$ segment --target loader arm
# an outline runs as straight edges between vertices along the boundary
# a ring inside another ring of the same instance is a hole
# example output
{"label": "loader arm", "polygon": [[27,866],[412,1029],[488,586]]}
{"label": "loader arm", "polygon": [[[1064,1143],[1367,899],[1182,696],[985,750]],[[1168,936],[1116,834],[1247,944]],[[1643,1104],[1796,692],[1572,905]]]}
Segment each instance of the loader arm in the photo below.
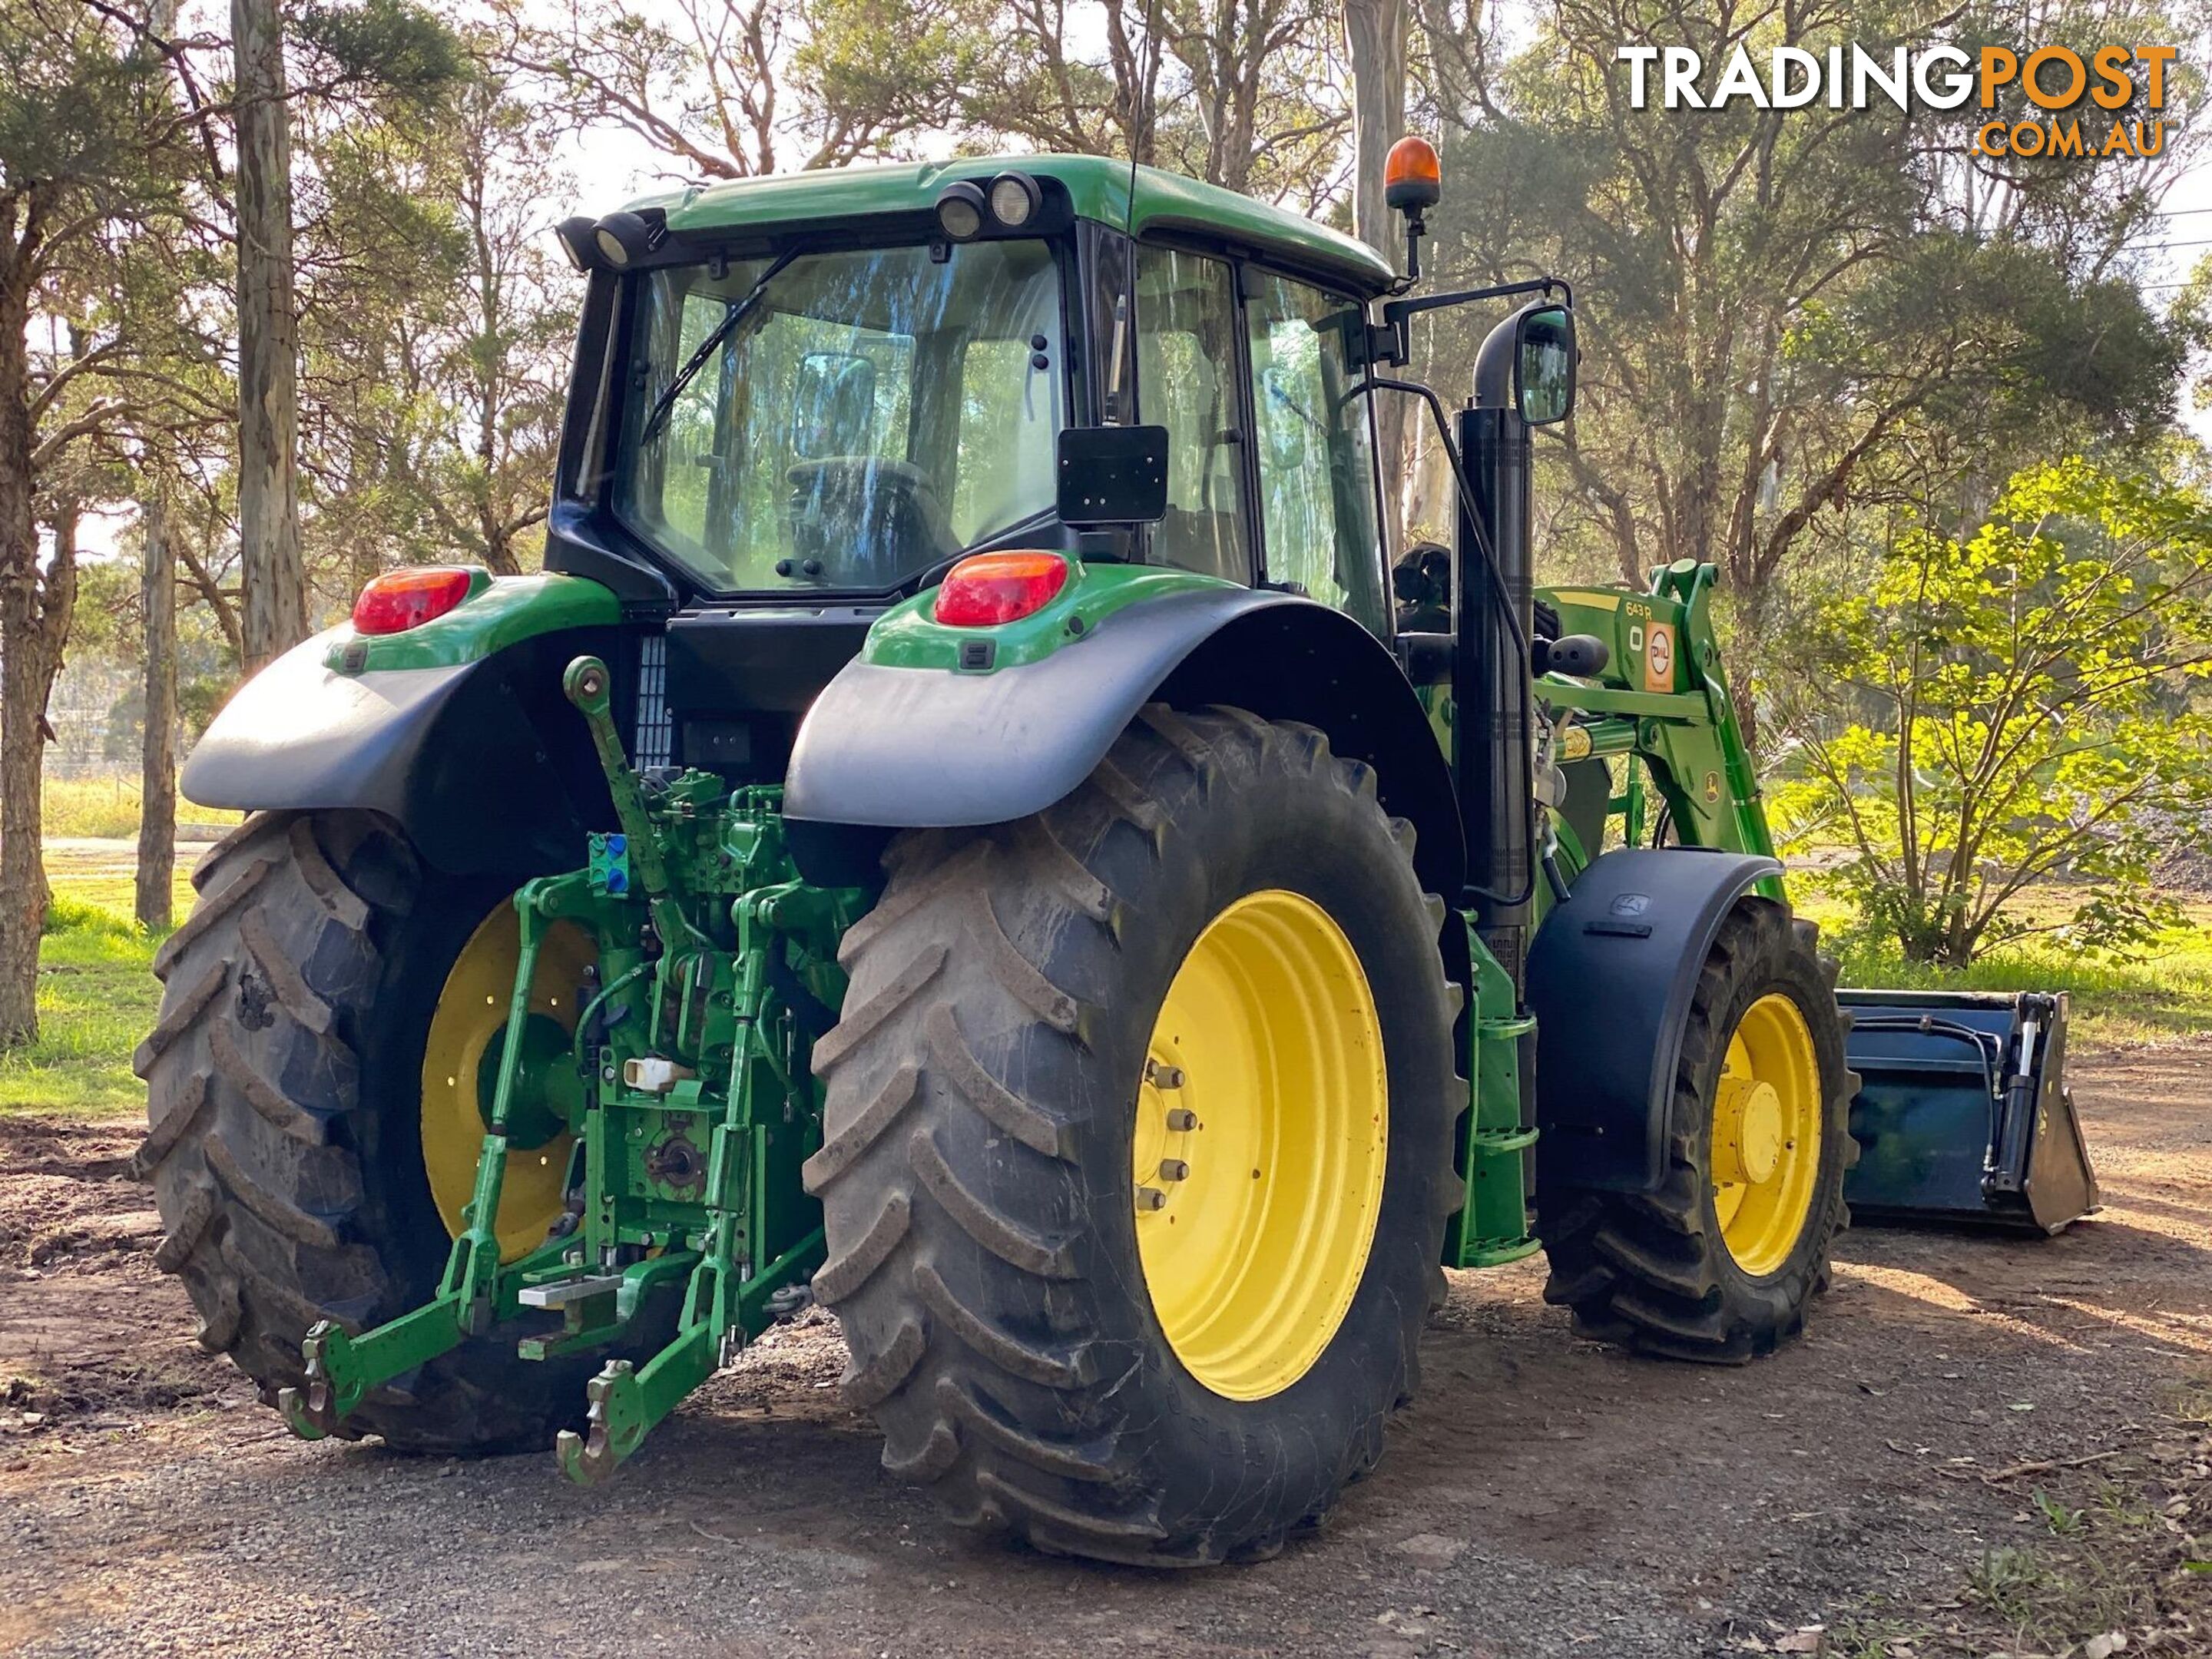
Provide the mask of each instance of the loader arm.
{"label": "loader arm", "polygon": [[[1537,696],[1559,721],[1553,754],[1565,765],[1631,755],[1644,764],[1627,768],[1620,791],[1608,797],[1607,811],[1623,817],[1625,844],[1642,845],[1653,828],[1650,795],[1655,790],[1680,844],[1771,858],[1775,851],[1759,783],[1735,710],[1711,623],[1710,602],[1717,568],[1685,559],[1654,570],[1647,593],[1607,586],[1540,589],[1540,598],[1557,610],[1562,635],[1593,635],[1607,647],[1600,674],[1582,679],[1550,672],[1538,681]],[[1780,877],[1767,876],[1755,888],[1765,897],[1784,897]],[[1599,850],[1594,846],[1578,849],[1588,858]]]}

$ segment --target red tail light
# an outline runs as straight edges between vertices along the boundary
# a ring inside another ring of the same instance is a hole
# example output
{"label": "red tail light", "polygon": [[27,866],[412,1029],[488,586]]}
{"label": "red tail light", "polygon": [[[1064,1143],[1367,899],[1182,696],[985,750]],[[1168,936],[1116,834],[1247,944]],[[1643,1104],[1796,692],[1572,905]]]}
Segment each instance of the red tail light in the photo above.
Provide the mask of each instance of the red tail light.
{"label": "red tail light", "polygon": [[375,636],[410,630],[453,610],[469,596],[473,582],[470,570],[448,566],[400,568],[376,577],[362,591],[352,612],[352,624],[356,633]]}
{"label": "red tail light", "polygon": [[1013,621],[1034,613],[1054,598],[1066,584],[1070,568],[1065,556],[1051,551],[1015,550],[975,554],[954,565],[940,586],[933,609],[936,621],[951,626],[988,626]]}

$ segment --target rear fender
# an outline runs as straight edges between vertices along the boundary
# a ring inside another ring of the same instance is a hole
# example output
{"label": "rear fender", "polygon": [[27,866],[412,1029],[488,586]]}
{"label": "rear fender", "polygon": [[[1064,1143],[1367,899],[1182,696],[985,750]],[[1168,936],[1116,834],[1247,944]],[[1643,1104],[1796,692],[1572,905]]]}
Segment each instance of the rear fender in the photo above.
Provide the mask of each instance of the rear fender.
{"label": "rear fender", "polygon": [[[1145,703],[1232,704],[1267,718],[1306,722],[1325,732],[1335,753],[1373,766],[1382,807],[1416,826],[1418,870],[1426,890],[1455,896],[1464,878],[1465,845],[1447,766],[1414,693],[1388,648],[1353,620],[1302,596],[1194,580],[1113,610],[1077,633],[1054,619],[1065,643],[987,672],[894,664],[872,649],[843,668],[816,701],[796,736],[785,802],[801,868],[814,880],[861,880],[867,860],[896,829],[992,824],[1022,818],[1048,807],[1082,783]],[[994,630],[972,630],[979,644]]]}
{"label": "rear fender", "polygon": [[611,655],[624,645],[612,594],[576,577],[548,576],[499,581],[448,615],[403,635],[363,639],[343,625],[295,647],[241,686],[201,738],[179,777],[180,792],[201,805],[245,810],[369,810],[395,821],[431,866],[453,873],[530,872],[572,863],[586,826],[609,819],[608,795],[581,720],[560,694],[561,669],[580,652]]}
{"label": "rear fender", "polygon": [[1546,1179],[1590,1188],[1638,1193],[1656,1192],[1666,1172],[1665,1133],[1682,1030],[1705,960],[1724,920],[1736,904],[1777,904],[1752,892],[1756,883],[1781,871],[1771,857],[1683,848],[1617,849],[1599,858],[1577,877],[1565,900],[1552,908],[1537,933],[1528,959],[1527,1002],[1537,1020],[1538,1167]]}

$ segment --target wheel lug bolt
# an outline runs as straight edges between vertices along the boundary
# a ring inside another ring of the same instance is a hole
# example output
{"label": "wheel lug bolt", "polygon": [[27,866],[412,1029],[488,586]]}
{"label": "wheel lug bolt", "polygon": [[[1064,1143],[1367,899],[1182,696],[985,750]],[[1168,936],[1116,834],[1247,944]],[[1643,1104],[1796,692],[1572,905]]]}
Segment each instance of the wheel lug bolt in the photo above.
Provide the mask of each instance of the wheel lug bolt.
{"label": "wheel lug bolt", "polygon": [[1166,1127],[1172,1132],[1188,1132],[1197,1128],[1198,1120],[1196,1113],[1190,1109],[1176,1108],[1169,1110],[1165,1115]]}
{"label": "wheel lug bolt", "polygon": [[1146,1080],[1157,1088],[1164,1091],[1180,1089],[1185,1083],[1185,1073],[1180,1066],[1158,1064],[1148,1060],[1146,1072]]}
{"label": "wheel lug bolt", "polygon": [[1158,1171],[1161,1179],[1171,1182],[1178,1182],[1188,1178],[1190,1166],[1186,1160],[1168,1158],[1161,1162]]}
{"label": "wheel lug bolt", "polygon": [[1158,1211],[1165,1206],[1167,1196],[1162,1189],[1140,1184],[1135,1190],[1136,1208],[1140,1211]]}

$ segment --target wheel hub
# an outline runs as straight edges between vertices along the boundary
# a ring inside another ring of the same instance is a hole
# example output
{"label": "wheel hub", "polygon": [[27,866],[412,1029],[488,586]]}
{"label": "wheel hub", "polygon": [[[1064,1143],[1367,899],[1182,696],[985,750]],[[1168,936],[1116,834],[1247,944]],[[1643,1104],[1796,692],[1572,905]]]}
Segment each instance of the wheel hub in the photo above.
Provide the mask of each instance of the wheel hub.
{"label": "wheel hub", "polygon": [[1314,901],[1280,889],[1243,897],[1214,917],[1187,956],[1164,1001],[1137,1088],[1131,1146],[1138,1243],[1147,1290],[1167,1342],[1194,1378],[1227,1398],[1254,1401],[1282,1391],[1308,1371],[1334,1336],[1363,1276],[1380,1206],[1389,1117],[1380,1016],[1357,954],[1336,922]]}
{"label": "wheel hub", "polygon": [[[453,1237],[464,1233],[502,1049],[520,951],[519,925],[514,906],[504,902],[471,933],[450,969],[430,1023],[422,1064],[421,1147],[433,1200]],[[597,954],[590,935],[570,922],[552,927],[541,946],[523,1038],[522,1067],[509,1113],[509,1146],[496,1225],[502,1261],[513,1261],[540,1243],[562,1212],[573,1138],[567,1128],[581,1097],[570,1053],[576,990]]]}
{"label": "wheel hub", "polygon": [[1778,1272],[1789,1260],[1810,1219],[1822,1154],[1822,1091],[1818,1061],[1806,1016],[1789,996],[1778,991],[1759,998],[1743,1014],[1730,1036],[1713,1104],[1711,1156],[1714,1211],[1724,1245],[1739,1267],[1756,1277]]}
{"label": "wheel hub", "polygon": [[1771,1180],[1780,1164],[1784,1146],[1784,1111],[1779,1095],[1771,1083],[1725,1076],[1721,1080],[1718,1133],[1723,1136],[1722,1149],[1729,1154],[1729,1175],[1735,1181],[1758,1183]]}

